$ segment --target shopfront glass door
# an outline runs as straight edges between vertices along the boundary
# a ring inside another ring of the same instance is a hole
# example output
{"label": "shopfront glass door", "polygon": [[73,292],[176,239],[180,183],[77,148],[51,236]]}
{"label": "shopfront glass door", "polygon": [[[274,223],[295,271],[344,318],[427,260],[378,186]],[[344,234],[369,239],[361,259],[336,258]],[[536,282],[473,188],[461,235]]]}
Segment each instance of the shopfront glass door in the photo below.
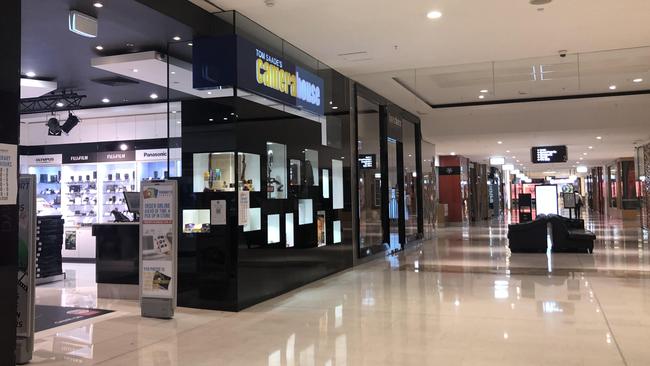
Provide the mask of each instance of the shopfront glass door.
{"label": "shopfront glass door", "polygon": [[389,231],[388,242],[390,251],[400,249],[402,243],[400,225],[403,221],[404,210],[400,209],[402,196],[402,188],[398,179],[401,175],[399,160],[399,155],[398,142],[388,137],[387,150],[388,154],[388,197]]}

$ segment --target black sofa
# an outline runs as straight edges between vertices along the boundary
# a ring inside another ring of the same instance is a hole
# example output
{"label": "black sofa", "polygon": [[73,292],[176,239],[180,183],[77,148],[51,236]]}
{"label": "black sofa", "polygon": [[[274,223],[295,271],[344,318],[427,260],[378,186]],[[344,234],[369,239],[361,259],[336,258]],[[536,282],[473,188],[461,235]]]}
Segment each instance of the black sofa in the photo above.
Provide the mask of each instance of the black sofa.
{"label": "black sofa", "polygon": [[545,215],[540,215],[533,221],[508,225],[508,237],[510,250],[514,253],[542,253],[547,251],[547,226],[548,220]]}
{"label": "black sofa", "polygon": [[584,221],[579,219],[570,219],[557,215],[549,215],[548,218],[551,224],[552,238],[552,252],[593,253],[594,243],[596,236],[593,232],[584,229]]}

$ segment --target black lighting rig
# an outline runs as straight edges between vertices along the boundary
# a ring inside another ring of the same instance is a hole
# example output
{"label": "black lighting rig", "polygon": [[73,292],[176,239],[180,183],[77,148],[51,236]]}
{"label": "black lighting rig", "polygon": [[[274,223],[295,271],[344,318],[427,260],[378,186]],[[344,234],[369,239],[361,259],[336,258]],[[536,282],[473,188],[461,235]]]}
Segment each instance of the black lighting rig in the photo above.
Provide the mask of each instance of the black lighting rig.
{"label": "black lighting rig", "polygon": [[[87,97],[84,95],[80,95],[74,92],[61,92],[63,93],[49,94],[41,97],[33,98],[21,99],[21,113],[51,113],[52,117],[48,120],[46,124],[48,128],[48,135],[53,136],[61,136],[62,132],[67,134],[80,122],[79,118],[72,113],[72,110],[80,108],[82,100]],[[54,116],[54,113],[62,110],[68,110],[68,116],[65,122],[61,125],[58,119]]]}

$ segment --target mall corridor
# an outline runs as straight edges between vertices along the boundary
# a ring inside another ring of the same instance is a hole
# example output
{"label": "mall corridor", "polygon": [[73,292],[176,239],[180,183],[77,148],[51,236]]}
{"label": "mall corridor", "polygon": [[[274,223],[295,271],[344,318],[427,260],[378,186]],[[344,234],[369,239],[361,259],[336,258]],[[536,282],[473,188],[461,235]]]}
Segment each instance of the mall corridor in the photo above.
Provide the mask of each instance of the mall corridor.
{"label": "mall corridor", "polygon": [[67,272],[72,276],[63,284],[37,288],[37,304],[95,307],[116,311],[109,314],[37,334],[33,365],[89,364],[118,365],[501,365],[646,365],[649,353],[646,343],[649,333],[650,317],[648,291],[650,272],[648,240],[634,224],[588,217],[586,226],[598,234],[594,254],[510,254],[507,248],[506,225],[498,222],[473,226],[451,226],[439,228],[437,238],[399,254],[376,260],[316,282],[238,313],[218,312],[179,308],[173,321],[140,318],[137,301],[97,299],[91,271],[84,270],[84,265],[68,265]]}

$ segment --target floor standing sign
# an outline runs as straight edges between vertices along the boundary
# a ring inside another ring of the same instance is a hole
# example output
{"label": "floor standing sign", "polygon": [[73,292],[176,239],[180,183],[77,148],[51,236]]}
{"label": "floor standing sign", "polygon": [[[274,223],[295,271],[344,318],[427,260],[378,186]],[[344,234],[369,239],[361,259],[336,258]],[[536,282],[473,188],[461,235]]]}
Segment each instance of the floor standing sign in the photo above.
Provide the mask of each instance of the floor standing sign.
{"label": "floor standing sign", "polygon": [[140,232],[140,286],[141,314],[146,317],[165,318],[172,318],[176,307],[178,235],[177,228],[178,209],[177,198],[177,182],[172,180],[143,182],[141,187]]}
{"label": "floor standing sign", "polygon": [[32,175],[21,175],[18,185],[19,225],[19,238],[17,292],[16,331],[16,363],[21,364],[27,363],[31,360],[34,346],[35,297],[35,280],[36,230],[36,177]]}

